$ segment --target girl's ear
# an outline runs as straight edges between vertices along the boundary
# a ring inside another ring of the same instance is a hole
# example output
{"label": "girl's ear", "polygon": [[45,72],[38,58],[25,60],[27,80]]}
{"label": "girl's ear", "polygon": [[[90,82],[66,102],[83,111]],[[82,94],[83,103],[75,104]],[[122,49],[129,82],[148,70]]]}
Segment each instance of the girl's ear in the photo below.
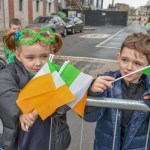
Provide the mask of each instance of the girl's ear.
{"label": "girl's ear", "polygon": [[20,55],[18,51],[16,51],[16,57],[21,63],[21,60]]}

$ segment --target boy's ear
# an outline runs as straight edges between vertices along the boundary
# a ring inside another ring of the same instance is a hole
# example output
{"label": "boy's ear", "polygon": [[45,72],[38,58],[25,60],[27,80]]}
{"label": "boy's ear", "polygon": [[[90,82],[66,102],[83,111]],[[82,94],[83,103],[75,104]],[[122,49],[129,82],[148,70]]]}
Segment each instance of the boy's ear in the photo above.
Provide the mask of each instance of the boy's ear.
{"label": "boy's ear", "polygon": [[117,53],[118,63],[120,60],[120,53],[121,52]]}
{"label": "boy's ear", "polygon": [[121,52],[117,53],[117,57],[119,61],[120,58],[120,53]]}

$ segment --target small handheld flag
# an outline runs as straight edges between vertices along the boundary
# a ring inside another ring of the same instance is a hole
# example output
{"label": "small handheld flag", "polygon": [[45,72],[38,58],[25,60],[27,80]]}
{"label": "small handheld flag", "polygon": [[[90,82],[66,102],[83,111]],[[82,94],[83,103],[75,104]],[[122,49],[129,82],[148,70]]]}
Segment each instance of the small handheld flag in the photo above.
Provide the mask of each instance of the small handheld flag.
{"label": "small handheld flag", "polygon": [[60,75],[65,83],[67,84],[70,90],[73,94],[75,96],[76,100],[69,103],[68,106],[69,106],[77,113],[81,116],[83,116],[84,110],[86,103],[87,95],[87,91],[93,79],[93,77],[89,75],[82,72],[75,67],[67,61],[66,61],[63,66],[60,72]]}
{"label": "small handheld flag", "polygon": [[114,80],[112,83],[126,77],[136,73],[140,72],[147,75],[150,75],[150,66],[146,66],[146,67],[140,69],[125,75]]}
{"label": "small handheld flag", "polygon": [[16,102],[18,106],[19,106],[23,113],[27,113],[33,110],[34,109],[36,109],[40,116],[43,120],[47,118],[49,116],[58,108],[74,100],[75,100],[75,98],[73,94],[71,92],[68,87],[65,83],[61,78],[60,76],[53,65],[49,60],[34,77],[23,89],[20,93],[18,98]]}

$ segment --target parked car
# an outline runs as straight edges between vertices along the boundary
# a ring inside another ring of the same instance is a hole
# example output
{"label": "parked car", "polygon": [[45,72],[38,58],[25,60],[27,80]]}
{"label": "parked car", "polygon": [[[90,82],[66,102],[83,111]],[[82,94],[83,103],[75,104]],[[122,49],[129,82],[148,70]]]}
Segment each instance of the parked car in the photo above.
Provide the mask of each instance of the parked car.
{"label": "parked car", "polygon": [[84,31],[83,30],[83,21],[77,17],[73,18],[65,18],[64,20],[66,24],[67,33],[69,33],[74,34],[74,33],[79,31],[80,32]]}
{"label": "parked car", "polygon": [[57,15],[53,15],[51,16],[40,16],[35,19],[32,24],[30,24],[27,26],[26,27],[36,27],[43,28],[41,27],[51,28],[53,31],[62,35],[65,37],[67,35],[66,26],[65,22],[58,16]]}

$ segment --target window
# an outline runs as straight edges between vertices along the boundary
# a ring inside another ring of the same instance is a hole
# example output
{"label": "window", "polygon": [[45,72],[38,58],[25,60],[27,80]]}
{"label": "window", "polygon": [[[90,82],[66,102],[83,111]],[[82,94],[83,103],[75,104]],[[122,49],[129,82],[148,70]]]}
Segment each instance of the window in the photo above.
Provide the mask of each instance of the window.
{"label": "window", "polygon": [[78,20],[78,18],[74,18],[74,21],[77,22]]}
{"label": "window", "polygon": [[1,5],[3,4],[2,1],[3,0],[0,0],[0,11],[1,9]]}
{"label": "window", "polygon": [[48,6],[48,11],[50,12],[51,3],[49,1]]}
{"label": "window", "polygon": [[23,0],[19,0],[19,11],[22,11],[23,6],[22,8],[23,4]]}
{"label": "window", "polygon": [[38,13],[39,9],[39,1],[36,1],[36,10]]}
{"label": "window", "polygon": [[96,5],[97,9],[99,6],[99,0],[97,0]]}
{"label": "window", "polygon": [[92,5],[93,4],[93,0],[90,0],[90,4]]}

